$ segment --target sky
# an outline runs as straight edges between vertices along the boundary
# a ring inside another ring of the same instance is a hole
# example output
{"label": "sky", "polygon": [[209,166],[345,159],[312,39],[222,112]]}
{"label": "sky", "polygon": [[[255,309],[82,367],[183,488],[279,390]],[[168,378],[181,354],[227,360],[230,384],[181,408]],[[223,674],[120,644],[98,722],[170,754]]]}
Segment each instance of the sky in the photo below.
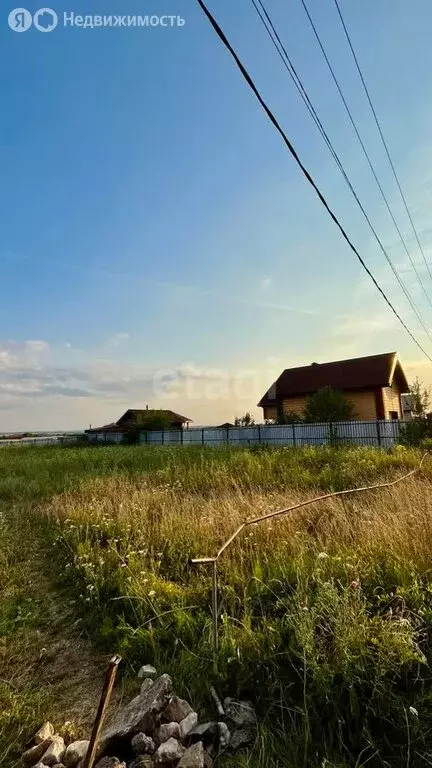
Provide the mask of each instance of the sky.
{"label": "sky", "polygon": [[[7,25],[13,5],[3,6],[0,19],[1,93],[0,148],[0,430],[80,429],[116,420],[127,407],[171,408],[201,424],[218,423],[250,411],[260,416],[255,404],[285,367],[397,350],[410,380],[417,376],[432,386],[432,365],[403,330],[329,218],[194,0],[63,0],[51,6],[60,19],[56,28],[47,34],[33,27],[19,34]],[[340,0],[341,7],[427,258],[432,265],[432,102],[431,0]],[[212,10],[361,254],[417,339],[432,357],[432,345],[403,294],[259,20],[250,0],[207,0]],[[408,259],[354,133],[299,0],[265,0],[267,8],[320,117],[379,235],[419,308],[426,327],[432,328],[432,311]],[[428,295],[432,296],[432,282],[414,238],[332,0],[306,0]],[[176,14],[185,20],[183,27],[63,27],[63,13],[112,15]],[[33,15],[40,5],[28,2],[26,7]]]}

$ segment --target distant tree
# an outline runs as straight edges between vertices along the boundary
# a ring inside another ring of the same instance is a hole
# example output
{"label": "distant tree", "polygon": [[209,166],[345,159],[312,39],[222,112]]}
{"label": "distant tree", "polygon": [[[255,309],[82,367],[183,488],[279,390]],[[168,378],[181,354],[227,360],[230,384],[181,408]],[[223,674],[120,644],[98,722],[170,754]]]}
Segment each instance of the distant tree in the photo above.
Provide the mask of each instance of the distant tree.
{"label": "distant tree", "polygon": [[316,392],[308,397],[304,413],[304,420],[310,423],[328,422],[349,421],[355,418],[355,413],[352,405],[343,393],[328,386],[326,386]]}
{"label": "distant tree", "polygon": [[421,381],[417,377],[410,387],[411,403],[411,408],[416,418],[426,418],[430,404],[431,398],[431,392],[430,388],[425,387]]}
{"label": "distant tree", "polygon": [[236,417],[234,421],[235,426],[253,426],[255,423],[254,417],[249,413],[251,412],[246,412],[244,416],[240,417]]}
{"label": "distant tree", "polygon": [[140,415],[136,420],[125,428],[124,441],[129,444],[135,444],[139,442],[140,433],[147,431],[156,431],[168,429],[170,426],[170,421],[165,411],[150,411]]}

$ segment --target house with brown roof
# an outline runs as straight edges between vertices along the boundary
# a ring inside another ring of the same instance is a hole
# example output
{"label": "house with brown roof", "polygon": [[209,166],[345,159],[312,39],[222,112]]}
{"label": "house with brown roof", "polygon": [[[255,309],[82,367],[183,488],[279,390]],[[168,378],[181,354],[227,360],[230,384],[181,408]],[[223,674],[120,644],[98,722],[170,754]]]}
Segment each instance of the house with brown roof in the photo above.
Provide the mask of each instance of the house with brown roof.
{"label": "house with brown roof", "polygon": [[186,425],[191,424],[191,419],[176,413],[171,410],[161,409],[156,410],[147,408],[145,409],[129,409],[115,422],[100,427],[92,428],[85,430],[90,442],[121,442],[125,434],[132,428],[138,426],[145,419],[162,416],[167,423],[166,429],[171,430],[180,430]]}
{"label": "house with brown roof", "polygon": [[315,362],[308,366],[285,369],[257,405],[263,408],[264,419],[269,420],[276,419],[279,412],[302,415],[310,395],[327,386],[343,392],[354,408],[356,420],[401,419],[403,415],[401,395],[409,390],[407,379],[396,352],[325,363]]}

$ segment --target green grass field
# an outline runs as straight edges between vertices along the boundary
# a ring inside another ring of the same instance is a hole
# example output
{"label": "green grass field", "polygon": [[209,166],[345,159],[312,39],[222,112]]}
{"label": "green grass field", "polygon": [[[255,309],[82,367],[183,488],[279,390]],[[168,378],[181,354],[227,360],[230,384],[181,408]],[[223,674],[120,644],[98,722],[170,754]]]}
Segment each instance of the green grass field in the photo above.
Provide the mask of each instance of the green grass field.
{"label": "green grass field", "polygon": [[[432,643],[432,460],[427,456],[421,473],[392,488],[314,504],[283,518],[247,528],[220,561],[219,653],[213,653],[210,572],[189,566],[190,557],[212,555],[242,521],[323,492],[396,478],[419,465],[420,453],[399,447],[391,451],[331,448],[274,449],[134,447],[11,448],[0,451],[0,659],[1,665],[0,704],[0,765],[6,766],[43,713],[50,716],[54,698],[35,684],[31,673],[19,677],[35,633],[50,632],[50,610],[37,607],[38,596],[66,599],[70,618],[102,653],[122,653],[126,677],[146,661],[173,675],[177,689],[186,693],[201,710],[210,709],[209,686],[214,681],[223,693],[242,694],[255,701],[262,726],[253,753],[236,757],[232,765],[270,767],[424,766],[432,763],[432,700],[430,667]],[[26,572],[39,557],[38,573],[44,589],[29,590]],[[54,689],[58,712],[61,688]]]}

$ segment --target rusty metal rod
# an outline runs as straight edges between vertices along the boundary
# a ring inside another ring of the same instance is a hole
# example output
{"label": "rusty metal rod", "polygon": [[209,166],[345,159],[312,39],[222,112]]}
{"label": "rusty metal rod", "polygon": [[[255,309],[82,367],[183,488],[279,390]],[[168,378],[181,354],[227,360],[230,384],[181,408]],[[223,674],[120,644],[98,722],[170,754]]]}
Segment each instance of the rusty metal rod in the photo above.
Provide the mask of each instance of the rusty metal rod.
{"label": "rusty metal rod", "polygon": [[212,586],[212,604],[213,620],[214,640],[214,644],[215,654],[217,653],[219,644],[218,639],[218,579],[217,558],[213,563]]}
{"label": "rusty metal rod", "polygon": [[121,661],[121,657],[117,655],[110,660],[106,673],[105,679],[93,727],[87,752],[83,762],[82,768],[93,768],[94,763],[97,753],[98,745],[103,724],[110,700],[115,679],[119,665]]}
{"label": "rusty metal rod", "polygon": [[332,498],[345,496],[345,495],[384,488],[391,487],[417,473],[421,468],[426,455],[424,454],[418,467],[411,471],[405,475],[387,483],[382,483],[334,492],[328,493],[293,505],[243,522],[233,533],[230,537],[222,546],[214,557],[191,559],[191,564],[208,564],[213,563],[216,558],[216,561],[237,537],[245,527],[259,523],[287,513],[314,503]]}

